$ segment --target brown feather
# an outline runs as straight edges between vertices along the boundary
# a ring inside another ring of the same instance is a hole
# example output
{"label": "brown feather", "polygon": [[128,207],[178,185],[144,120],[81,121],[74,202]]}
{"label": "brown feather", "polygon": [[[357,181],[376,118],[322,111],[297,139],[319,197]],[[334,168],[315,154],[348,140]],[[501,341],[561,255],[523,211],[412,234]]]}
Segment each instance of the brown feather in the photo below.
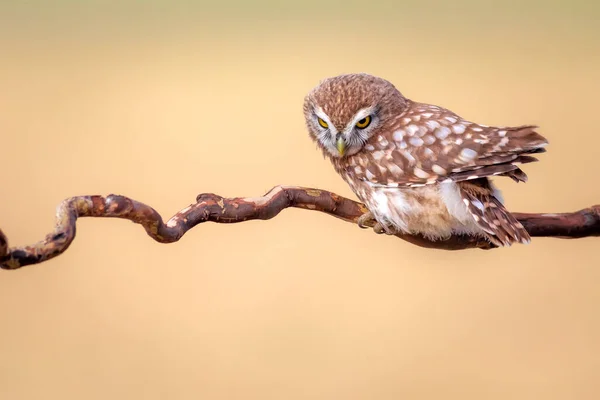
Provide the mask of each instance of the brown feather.
{"label": "brown feather", "polygon": [[519,168],[515,165],[508,163],[504,164],[501,164],[485,166],[477,169],[473,169],[461,172],[450,174],[449,179],[456,182],[477,179],[488,176],[501,175],[506,175]]}
{"label": "brown feather", "polygon": [[523,226],[503,205],[494,195],[487,178],[477,180],[465,181],[458,183],[464,203],[475,219],[479,227],[484,230],[488,239],[491,242],[499,246],[509,246],[513,243],[521,243],[526,244],[530,242],[530,236]]}

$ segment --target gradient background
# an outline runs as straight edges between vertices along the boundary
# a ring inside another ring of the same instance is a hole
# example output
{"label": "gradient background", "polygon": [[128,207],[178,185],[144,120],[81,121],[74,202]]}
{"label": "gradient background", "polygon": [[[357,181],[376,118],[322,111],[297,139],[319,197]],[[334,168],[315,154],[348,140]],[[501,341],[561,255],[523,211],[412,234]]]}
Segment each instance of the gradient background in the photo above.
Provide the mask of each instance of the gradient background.
{"label": "gradient background", "polygon": [[[228,196],[259,196],[277,184],[316,186],[354,197],[307,137],[302,114],[303,96],[323,77],[362,70],[390,79],[410,98],[442,105],[483,124],[539,124],[552,144],[540,163],[527,165],[528,185],[499,180],[511,210],[538,212],[572,211],[600,202],[598,104],[600,85],[600,6],[587,1],[529,2],[513,5],[476,1],[396,3],[316,0],[281,5],[273,1],[214,3],[122,0],[3,3],[0,7],[0,141],[2,173],[0,223],[12,246],[40,240],[53,227],[55,206],[71,195],[120,193],[150,204],[167,218],[205,191]],[[379,236],[320,213],[288,209],[275,219],[234,225],[202,224],[178,242],[167,246],[153,242],[140,227],[123,220],[81,219],[75,242],[65,254],[45,264],[0,274],[0,399],[10,399],[590,399],[600,397],[600,264],[598,239],[534,239],[533,244],[488,252],[476,250],[449,252],[421,249],[394,238]]]}

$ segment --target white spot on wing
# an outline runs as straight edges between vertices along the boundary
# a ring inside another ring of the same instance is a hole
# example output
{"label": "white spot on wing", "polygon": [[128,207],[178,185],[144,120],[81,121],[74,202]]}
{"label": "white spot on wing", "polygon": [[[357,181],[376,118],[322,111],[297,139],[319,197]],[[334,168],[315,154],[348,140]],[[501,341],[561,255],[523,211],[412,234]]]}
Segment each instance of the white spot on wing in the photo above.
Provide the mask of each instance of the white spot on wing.
{"label": "white spot on wing", "polygon": [[382,151],[374,151],[372,154],[374,160],[378,161],[382,159],[383,158],[384,152]]}
{"label": "white spot on wing", "polygon": [[449,122],[453,124],[457,122],[457,119],[453,117],[448,117],[450,116],[444,118]]}
{"label": "white spot on wing", "polygon": [[409,139],[409,143],[414,146],[418,147],[422,145],[423,145],[424,141],[421,138],[417,137],[410,137]]}
{"label": "white spot on wing", "polygon": [[439,122],[434,120],[429,120],[425,122],[426,125],[429,129],[434,130],[437,128],[439,128],[441,126]]}
{"label": "white spot on wing", "polygon": [[477,152],[475,150],[465,147],[465,148],[461,150],[459,155],[458,157],[462,160],[466,161],[470,161],[474,160],[477,156]]}
{"label": "white spot on wing", "polygon": [[393,139],[398,142],[400,142],[403,140],[405,133],[403,130],[398,130],[393,133]]}
{"label": "white spot on wing", "polygon": [[456,124],[452,126],[453,133],[460,134],[464,133],[466,128],[465,125],[461,124]]}
{"label": "white spot on wing", "polygon": [[430,174],[426,172],[419,168],[414,168],[414,171],[413,171],[415,175],[416,176],[423,179],[429,178]]}
{"label": "white spot on wing", "polygon": [[406,129],[407,133],[410,135],[414,135],[418,130],[419,129],[417,125],[411,124]]}
{"label": "white spot on wing", "polygon": [[441,140],[446,138],[451,132],[449,128],[445,127],[439,127],[439,128],[435,130],[434,134],[437,138]]}
{"label": "white spot on wing", "polygon": [[444,175],[448,172],[445,169],[440,166],[436,164],[432,165],[432,171],[435,173],[439,175]]}
{"label": "white spot on wing", "polygon": [[434,143],[436,140],[434,136],[430,135],[426,135],[422,137],[423,141],[426,145],[430,145]]}
{"label": "white spot on wing", "polygon": [[499,151],[508,143],[509,139],[508,137],[503,137],[499,143],[493,147],[492,152],[496,152]]}

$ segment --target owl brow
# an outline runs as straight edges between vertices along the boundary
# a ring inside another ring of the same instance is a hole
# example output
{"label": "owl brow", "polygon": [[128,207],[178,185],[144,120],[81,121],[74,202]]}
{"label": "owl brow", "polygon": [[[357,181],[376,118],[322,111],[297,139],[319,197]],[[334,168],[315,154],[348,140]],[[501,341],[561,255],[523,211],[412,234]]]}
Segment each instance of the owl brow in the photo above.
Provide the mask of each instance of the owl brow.
{"label": "owl brow", "polygon": [[345,130],[346,132],[352,130],[356,123],[361,120],[370,115],[376,115],[378,110],[378,108],[374,106],[370,106],[372,107],[367,107],[360,110],[356,113],[350,123],[347,125]]}
{"label": "owl brow", "polygon": [[314,111],[315,116],[316,116],[322,119],[328,124],[329,128],[328,128],[331,132],[336,133],[337,133],[336,129],[335,128],[327,114],[319,107],[315,107],[313,111]]}

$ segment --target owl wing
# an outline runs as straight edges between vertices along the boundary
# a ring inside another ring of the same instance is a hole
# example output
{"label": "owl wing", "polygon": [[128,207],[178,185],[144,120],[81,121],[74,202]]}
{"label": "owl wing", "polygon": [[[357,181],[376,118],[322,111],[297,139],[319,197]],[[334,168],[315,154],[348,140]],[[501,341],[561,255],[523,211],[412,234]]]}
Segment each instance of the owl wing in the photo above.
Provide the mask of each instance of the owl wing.
{"label": "owl wing", "polygon": [[499,127],[490,127],[467,121],[448,110],[435,106],[416,103],[412,103],[409,109],[402,115],[398,126],[381,135],[374,135],[365,146],[365,150],[354,156],[349,163],[350,171],[358,179],[367,181],[374,185],[406,187],[416,187],[446,181],[458,182],[496,175],[508,176],[517,181],[527,181],[527,176],[517,165],[537,161],[531,154],[544,152],[548,141],[536,131],[537,126]]}
{"label": "owl wing", "polygon": [[548,141],[535,131],[536,126],[501,127],[490,127],[469,122],[449,111],[439,107],[413,103],[402,117],[400,126],[384,135],[372,137],[365,147],[365,151],[358,153],[349,163],[350,173],[374,186],[389,187],[416,187],[443,182],[457,182],[462,200],[480,228],[485,232],[491,242],[500,246],[507,246],[514,242],[529,243],[530,235],[494,194],[487,177],[494,176],[507,176],[518,182],[527,180],[526,174],[519,168],[519,164],[538,161],[532,154],[544,152]]}

